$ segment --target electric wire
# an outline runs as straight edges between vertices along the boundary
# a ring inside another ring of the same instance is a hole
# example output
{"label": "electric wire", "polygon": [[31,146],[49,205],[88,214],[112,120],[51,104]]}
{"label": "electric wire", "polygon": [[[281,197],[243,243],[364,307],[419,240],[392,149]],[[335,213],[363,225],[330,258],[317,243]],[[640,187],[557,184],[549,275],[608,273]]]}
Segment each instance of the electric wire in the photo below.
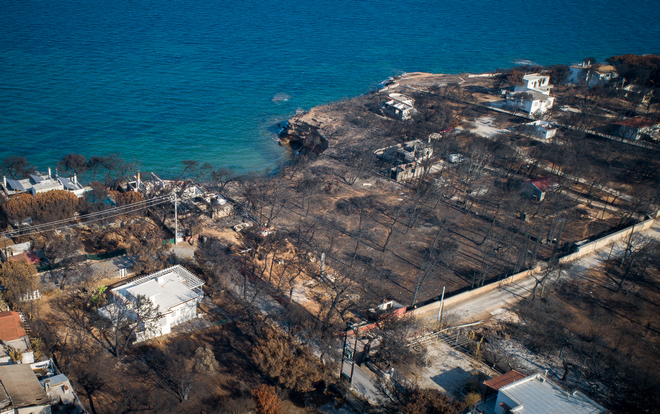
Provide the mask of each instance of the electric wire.
{"label": "electric wire", "polygon": [[42,232],[59,230],[68,228],[81,226],[116,217],[132,213],[152,207],[170,202],[174,199],[171,195],[166,195],[114,208],[67,219],[59,220],[9,231],[0,232],[0,236],[8,237],[28,235]]}

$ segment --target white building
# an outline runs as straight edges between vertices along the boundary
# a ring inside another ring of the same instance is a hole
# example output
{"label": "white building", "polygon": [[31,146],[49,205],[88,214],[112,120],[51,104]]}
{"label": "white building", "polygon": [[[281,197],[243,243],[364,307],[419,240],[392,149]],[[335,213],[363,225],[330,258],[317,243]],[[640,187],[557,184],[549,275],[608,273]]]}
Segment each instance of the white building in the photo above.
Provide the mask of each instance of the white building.
{"label": "white building", "polygon": [[569,393],[550,381],[542,374],[534,374],[500,387],[493,408],[495,414],[506,414],[510,413],[523,414],[527,413],[542,414],[568,413],[575,414],[591,414],[606,413],[605,408],[596,403],[585,395],[577,391]]}
{"label": "white building", "polygon": [[399,93],[392,93],[387,96],[391,99],[385,102],[385,110],[391,112],[395,116],[399,117],[403,120],[410,119],[414,108],[414,99]]}
{"label": "white building", "polygon": [[18,180],[8,179],[5,175],[3,178],[2,189],[7,196],[28,192],[34,196],[38,193],[43,193],[54,190],[63,190],[71,192],[80,198],[88,189],[78,182],[77,175],[74,174],[71,178],[60,177],[56,171],[55,175],[51,175],[51,170],[49,167],[48,174],[43,175],[38,173],[32,174],[27,178]]}
{"label": "white building", "polygon": [[513,92],[537,92],[545,95],[549,95],[550,91],[553,86],[549,84],[549,76],[542,75],[536,74],[529,74],[523,76],[523,80],[522,85],[516,85]]}
{"label": "white building", "polygon": [[[197,305],[203,297],[203,292],[201,288],[205,283],[180,265],[177,265],[152,274],[141,277],[110,290],[116,301],[108,307],[124,306],[131,310],[137,296],[147,297],[159,311],[161,316],[158,322],[158,331],[149,333],[137,332],[138,341],[170,333],[172,327],[197,317]],[[105,317],[112,318],[112,308],[103,308],[98,311]]]}
{"label": "white building", "polygon": [[524,124],[523,130],[532,136],[537,138],[544,139],[549,139],[555,136],[557,132],[557,126],[554,124],[546,121],[539,120]]}
{"label": "white building", "polygon": [[592,87],[612,80],[618,77],[618,74],[615,67],[608,65],[587,65],[583,63],[584,64],[570,66],[569,83],[577,85],[581,83],[585,83],[590,87]]}
{"label": "white building", "polygon": [[534,74],[528,74],[523,77],[523,81],[521,85],[516,85],[512,93],[507,94],[507,101],[509,101],[518,108],[531,115],[537,113],[544,113],[553,106],[554,101],[554,97],[549,96],[552,87],[549,83],[549,76]]}

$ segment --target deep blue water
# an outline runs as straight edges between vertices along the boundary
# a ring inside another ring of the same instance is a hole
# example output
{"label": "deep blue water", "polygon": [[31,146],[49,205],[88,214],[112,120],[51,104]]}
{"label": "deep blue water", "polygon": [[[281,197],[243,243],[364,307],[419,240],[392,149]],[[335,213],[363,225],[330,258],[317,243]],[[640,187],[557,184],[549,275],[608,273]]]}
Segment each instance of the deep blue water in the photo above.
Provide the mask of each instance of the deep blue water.
{"label": "deep blue water", "polygon": [[[454,73],[482,71],[514,66],[514,60],[525,59],[541,64],[574,63],[590,56],[602,59],[621,53],[660,53],[660,8],[655,0],[542,1],[472,0],[458,1],[378,0],[293,1],[141,0],[0,0],[0,159],[13,154],[24,156],[43,170],[71,151],[87,156],[118,152],[125,158],[137,158],[144,169],[172,175],[180,169],[180,160],[193,159],[243,171],[271,169],[287,158],[286,150],[277,146],[271,126],[300,110],[368,91],[390,76],[413,71]],[[287,95],[287,101],[272,98]]]}

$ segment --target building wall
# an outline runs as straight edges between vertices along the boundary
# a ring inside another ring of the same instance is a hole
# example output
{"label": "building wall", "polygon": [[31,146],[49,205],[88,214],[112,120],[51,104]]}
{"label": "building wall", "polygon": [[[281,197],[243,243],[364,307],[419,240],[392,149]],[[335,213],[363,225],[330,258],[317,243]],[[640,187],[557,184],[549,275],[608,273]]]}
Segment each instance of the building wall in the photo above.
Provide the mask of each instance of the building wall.
{"label": "building wall", "polygon": [[41,405],[43,406],[37,406],[25,407],[16,409],[15,413],[18,414],[51,414],[52,412],[50,405],[46,406]]}
{"label": "building wall", "polygon": [[533,197],[535,197],[537,201],[542,201],[544,198],[544,193],[531,183],[522,183],[521,186],[521,193],[526,196]]}
{"label": "building wall", "polygon": [[518,404],[510,398],[503,393],[499,391],[495,405],[495,413],[498,414],[503,414],[505,413],[504,409],[499,404],[503,403],[512,408],[516,407]]}
{"label": "building wall", "polygon": [[173,307],[173,312],[167,315],[167,322],[170,327],[172,327],[192,319],[197,316],[197,308],[198,300],[197,299],[185,303],[174,308]]}

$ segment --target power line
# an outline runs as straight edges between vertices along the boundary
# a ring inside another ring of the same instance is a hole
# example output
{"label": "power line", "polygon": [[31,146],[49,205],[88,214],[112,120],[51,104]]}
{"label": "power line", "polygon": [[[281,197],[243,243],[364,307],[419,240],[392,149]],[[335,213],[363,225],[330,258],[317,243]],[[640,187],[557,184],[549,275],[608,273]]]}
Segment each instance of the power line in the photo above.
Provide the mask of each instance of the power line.
{"label": "power line", "polygon": [[130,204],[112,209],[101,211],[67,219],[50,222],[34,226],[26,227],[16,230],[1,232],[0,235],[6,237],[22,235],[28,235],[46,231],[52,231],[84,225],[108,219],[146,209],[147,208],[163,204],[171,201],[171,197],[168,195]]}
{"label": "power line", "polygon": [[88,218],[93,218],[97,216],[101,216],[120,211],[127,210],[131,210],[135,208],[140,206],[145,205],[153,201],[158,201],[162,200],[166,198],[161,196],[152,199],[140,201],[122,206],[116,207],[112,209],[103,210],[96,212],[69,218],[36,225],[28,227],[28,230],[35,230],[41,228],[46,228],[70,222],[74,222],[87,219]]}

